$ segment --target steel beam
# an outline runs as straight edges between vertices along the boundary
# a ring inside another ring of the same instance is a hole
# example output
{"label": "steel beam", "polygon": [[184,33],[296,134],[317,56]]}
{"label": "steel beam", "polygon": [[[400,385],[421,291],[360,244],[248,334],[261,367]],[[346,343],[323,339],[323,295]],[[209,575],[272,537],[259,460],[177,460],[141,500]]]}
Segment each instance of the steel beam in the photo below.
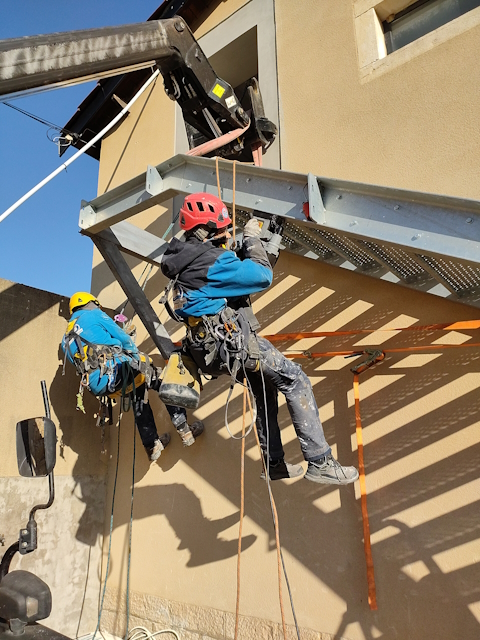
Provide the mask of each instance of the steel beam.
{"label": "steel beam", "polygon": [[[267,215],[280,215],[301,225],[328,231],[352,238],[393,245],[415,254],[438,255],[474,262],[480,259],[480,203],[476,201],[407,191],[324,178],[316,178],[319,189],[317,193],[310,178],[310,192],[316,195],[316,208],[320,207],[320,218],[324,219],[322,225],[307,221],[303,212],[303,204],[307,199],[309,182],[308,175],[237,164],[235,206],[248,211],[256,210]],[[151,183],[152,174],[151,170],[100,196],[83,207],[80,217],[80,227],[95,233],[150,207],[165,201],[175,195],[204,191],[217,194],[215,160],[178,155],[155,167],[157,177],[154,189]],[[223,200],[229,205],[233,200],[232,168],[231,163],[219,160]]]}
{"label": "steel beam", "polygon": [[162,356],[167,361],[175,348],[168,334],[132,273],[114,239],[110,242],[106,238],[113,235],[111,231],[105,231],[102,237],[92,236],[93,241],[99,250],[106,263],[119,283],[132,306],[139,317]]}
{"label": "steel beam", "polygon": [[[152,234],[125,221],[115,224],[110,230],[101,231],[97,236],[118,246],[121,251],[154,265],[159,266],[163,255],[168,246],[168,242]],[[83,231],[82,234],[92,236],[88,231]]]}

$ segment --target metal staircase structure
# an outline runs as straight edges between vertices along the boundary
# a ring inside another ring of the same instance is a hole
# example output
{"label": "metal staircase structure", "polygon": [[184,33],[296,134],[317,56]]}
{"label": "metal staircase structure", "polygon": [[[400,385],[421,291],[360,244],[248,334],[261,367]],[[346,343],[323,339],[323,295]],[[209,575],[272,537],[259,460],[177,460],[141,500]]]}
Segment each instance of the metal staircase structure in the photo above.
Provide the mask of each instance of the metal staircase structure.
{"label": "metal staircase structure", "polygon": [[[368,185],[236,163],[235,200],[238,220],[243,223],[252,212],[261,217],[282,216],[286,221],[283,240],[286,250],[290,252],[480,308],[480,202],[449,197]],[[90,235],[162,354],[166,359],[174,346],[122,255],[122,251],[154,265],[159,265],[168,242],[126,221],[132,216],[173,197],[203,191],[217,194],[216,159],[178,155],[155,167],[149,166],[146,172],[89,202],[82,202],[79,223],[82,234]],[[230,207],[233,199],[233,174],[231,162],[218,159],[218,167],[223,201]]]}

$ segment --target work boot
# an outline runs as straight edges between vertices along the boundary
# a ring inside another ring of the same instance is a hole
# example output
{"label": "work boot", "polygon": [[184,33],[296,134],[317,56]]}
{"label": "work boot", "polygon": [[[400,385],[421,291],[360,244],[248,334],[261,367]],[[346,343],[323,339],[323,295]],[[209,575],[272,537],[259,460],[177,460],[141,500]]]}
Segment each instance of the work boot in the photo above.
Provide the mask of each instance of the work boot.
{"label": "work boot", "polygon": [[184,446],[192,446],[195,442],[196,438],[203,433],[204,429],[204,423],[200,420],[195,422],[190,426],[186,423],[182,429],[177,430],[182,440]]}
{"label": "work boot", "polygon": [[359,475],[356,468],[351,466],[343,467],[331,454],[321,459],[308,462],[308,466],[307,471],[304,477],[313,482],[325,484],[344,485],[352,483],[358,479]]}
{"label": "work boot", "polygon": [[145,447],[149,460],[153,462],[157,460],[160,456],[162,452],[170,442],[171,437],[169,433],[165,433],[155,439],[152,447]]}
{"label": "work boot", "polygon": [[[270,460],[269,467],[269,475],[271,481],[302,476],[304,472],[302,465],[289,463],[282,459],[274,462]],[[261,478],[265,480],[265,472],[261,471]]]}

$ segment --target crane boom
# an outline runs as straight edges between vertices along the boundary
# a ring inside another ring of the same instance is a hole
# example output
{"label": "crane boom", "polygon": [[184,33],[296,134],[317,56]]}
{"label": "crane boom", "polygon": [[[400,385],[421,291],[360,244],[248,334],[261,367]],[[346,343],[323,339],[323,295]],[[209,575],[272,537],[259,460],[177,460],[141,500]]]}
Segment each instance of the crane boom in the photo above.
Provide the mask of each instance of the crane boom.
{"label": "crane boom", "polygon": [[173,18],[115,27],[109,27],[18,38],[0,41],[0,96],[10,98],[50,87],[59,87],[157,65],[163,75],[165,89],[170,98],[177,101],[182,109],[185,120],[207,140],[213,140],[238,129],[243,129],[252,124],[246,132],[243,143],[227,146],[222,155],[229,157],[238,157],[253,144],[260,143],[265,150],[275,138],[276,126],[264,117],[261,99],[247,106],[254,113],[251,119],[238,99],[229,83],[218,77],[184,20],[178,16]]}

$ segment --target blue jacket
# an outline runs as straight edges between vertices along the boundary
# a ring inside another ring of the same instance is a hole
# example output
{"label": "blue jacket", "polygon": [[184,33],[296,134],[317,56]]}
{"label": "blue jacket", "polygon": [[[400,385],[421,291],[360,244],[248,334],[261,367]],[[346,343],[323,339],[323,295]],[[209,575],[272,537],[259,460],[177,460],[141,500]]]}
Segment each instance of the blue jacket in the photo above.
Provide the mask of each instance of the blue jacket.
{"label": "blue jacket", "polygon": [[[67,349],[66,335],[72,331],[95,345],[113,345],[120,346],[125,353],[115,357],[112,364],[114,369],[123,362],[137,359],[138,349],[133,341],[109,316],[99,309],[81,309],[73,313],[69,321],[66,333],[62,340],[61,346],[69,361],[73,363],[73,357],[78,351],[74,338],[69,339]],[[100,369],[89,373],[89,389],[94,394],[100,396],[112,391],[116,379],[107,373],[100,377]]]}
{"label": "blue jacket", "polygon": [[170,279],[177,279],[177,285],[184,291],[184,306],[176,311],[179,316],[185,319],[189,316],[198,317],[205,315],[214,315],[227,306],[254,293],[259,292],[269,287],[272,281],[273,275],[269,261],[261,242],[256,238],[245,238],[242,249],[242,259],[233,252],[213,245],[209,242],[203,243],[194,237],[190,237],[184,242],[175,238],[170,241],[169,246],[162,259],[161,270]]}

